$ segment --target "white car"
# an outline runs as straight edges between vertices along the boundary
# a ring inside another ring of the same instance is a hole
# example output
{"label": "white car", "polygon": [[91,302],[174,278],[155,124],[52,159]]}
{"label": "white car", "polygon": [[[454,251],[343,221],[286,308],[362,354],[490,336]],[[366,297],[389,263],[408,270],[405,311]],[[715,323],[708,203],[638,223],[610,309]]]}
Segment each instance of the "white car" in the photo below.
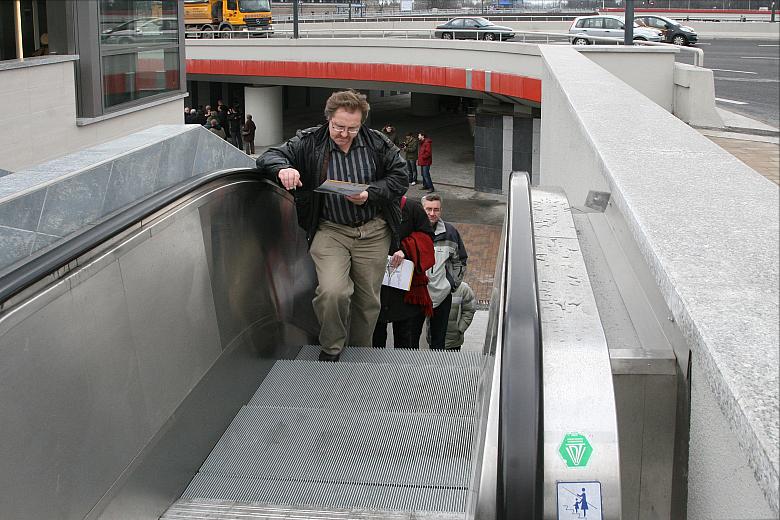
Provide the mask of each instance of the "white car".
{"label": "white car", "polygon": [[[586,45],[596,43],[606,43],[607,41],[595,39],[600,37],[613,38],[623,41],[625,27],[623,19],[616,16],[608,15],[597,15],[597,16],[576,17],[569,30],[570,35],[570,42],[575,45]],[[634,41],[643,41],[660,42],[662,38],[660,31],[646,27],[642,27],[634,21],[633,38]]]}

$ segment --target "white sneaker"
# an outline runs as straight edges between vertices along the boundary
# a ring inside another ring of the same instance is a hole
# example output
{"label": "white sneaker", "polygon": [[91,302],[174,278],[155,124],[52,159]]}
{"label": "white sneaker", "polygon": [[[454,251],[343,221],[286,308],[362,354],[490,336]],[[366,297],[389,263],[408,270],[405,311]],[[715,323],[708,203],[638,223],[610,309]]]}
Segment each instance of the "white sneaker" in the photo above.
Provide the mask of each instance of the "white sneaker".
{"label": "white sneaker", "polygon": [[412,182],[408,185],[413,186],[417,184],[417,182],[412,181],[414,182]]}

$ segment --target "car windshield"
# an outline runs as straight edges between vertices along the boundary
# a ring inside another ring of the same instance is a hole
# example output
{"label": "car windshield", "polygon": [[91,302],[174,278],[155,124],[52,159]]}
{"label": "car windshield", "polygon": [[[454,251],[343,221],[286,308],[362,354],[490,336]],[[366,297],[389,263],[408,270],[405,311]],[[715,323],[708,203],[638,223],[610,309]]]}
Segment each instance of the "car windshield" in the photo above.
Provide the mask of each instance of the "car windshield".
{"label": "car windshield", "polygon": [[476,18],[474,19],[480,27],[483,27],[495,25],[490,21],[489,20],[482,18]]}
{"label": "car windshield", "polygon": [[251,12],[270,11],[270,5],[268,0],[239,0],[239,10],[242,12]]}

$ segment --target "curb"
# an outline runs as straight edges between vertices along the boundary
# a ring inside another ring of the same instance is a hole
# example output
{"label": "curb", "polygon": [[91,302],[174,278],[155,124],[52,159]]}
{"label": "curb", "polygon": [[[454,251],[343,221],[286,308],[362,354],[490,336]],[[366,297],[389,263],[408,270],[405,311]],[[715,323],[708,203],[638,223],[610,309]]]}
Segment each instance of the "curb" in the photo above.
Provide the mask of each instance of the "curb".
{"label": "curb", "polygon": [[749,135],[755,135],[769,137],[780,137],[780,130],[769,130],[745,127],[738,127],[726,126],[722,127],[706,126],[693,126],[691,127],[700,130],[707,130],[723,132],[728,132]]}

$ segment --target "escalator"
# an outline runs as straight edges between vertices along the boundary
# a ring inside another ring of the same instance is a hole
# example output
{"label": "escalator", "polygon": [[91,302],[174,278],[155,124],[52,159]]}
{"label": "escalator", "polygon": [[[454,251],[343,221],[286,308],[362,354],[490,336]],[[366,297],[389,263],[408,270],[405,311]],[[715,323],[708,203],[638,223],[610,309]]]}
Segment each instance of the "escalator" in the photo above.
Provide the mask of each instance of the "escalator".
{"label": "escalator", "polygon": [[165,518],[542,518],[542,440],[541,349],[533,254],[528,186],[510,209],[498,264],[485,346],[482,352],[448,352],[347,348],[339,363],[317,362],[317,323],[310,306],[316,279],[290,195],[248,170],[223,171],[188,181],[146,199],[49,248],[0,275],[0,410],[1,416],[0,516],[4,518]]}

